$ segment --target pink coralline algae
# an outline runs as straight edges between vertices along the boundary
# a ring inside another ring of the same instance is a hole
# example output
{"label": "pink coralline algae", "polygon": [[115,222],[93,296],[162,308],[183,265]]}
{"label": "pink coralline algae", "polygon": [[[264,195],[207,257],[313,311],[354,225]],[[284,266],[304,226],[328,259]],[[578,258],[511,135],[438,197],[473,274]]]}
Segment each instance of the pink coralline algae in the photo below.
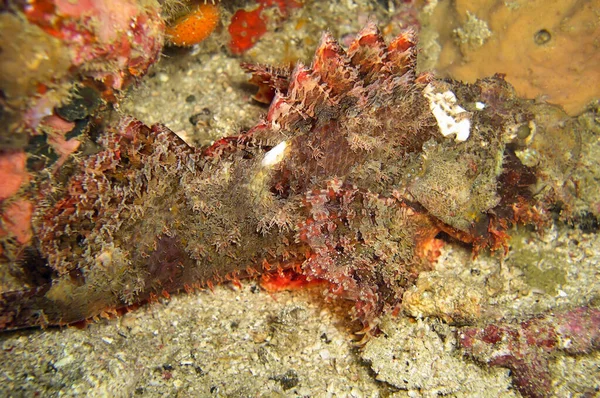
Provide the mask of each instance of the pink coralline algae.
{"label": "pink coralline algae", "polygon": [[56,1],[38,1],[26,6],[24,12],[29,21],[38,25],[49,34],[60,39],[70,49],[72,66],[79,67],[85,65],[85,74],[95,79],[104,81],[110,89],[121,89],[128,77],[142,75],[150,65],[154,63],[162,46],[162,34],[164,27],[157,8],[143,6],[132,0],[120,1],[108,0],[71,2],[73,1],[54,0]]}
{"label": "pink coralline algae", "polygon": [[32,236],[31,221],[34,207],[32,203],[26,200],[18,199],[8,204],[3,210],[0,220],[0,237],[7,235],[10,235],[14,237],[18,244],[23,244],[28,243]]}
{"label": "pink coralline algae", "polygon": [[511,370],[514,384],[525,397],[549,397],[552,391],[551,378],[548,365],[553,353],[560,351],[573,355],[589,353],[600,348],[600,309],[581,307],[566,312],[554,313],[546,313],[522,322],[502,322],[481,328],[467,327],[459,331],[459,344],[469,356],[480,362],[493,366],[505,367]]}
{"label": "pink coralline algae", "polygon": [[55,114],[55,109],[77,96],[72,93],[77,87],[86,86],[97,91],[97,95],[107,101],[114,102],[124,88],[134,80],[144,75],[150,66],[157,60],[162,48],[164,27],[157,3],[128,0],[69,1],[65,0],[36,0],[5,5],[0,16],[0,45],[3,51],[3,58],[0,64],[3,72],[0,82],[4,109],[0,132],[0,142],[14,146],[24,146],[27,134],[34,132],[39,134],[40,125],[45,118]]}
{"label": "pink coralline algae", "polygon": [[[481,250],[506,248],[508,227],[516,223],[541,223],[544,204],[535,202],[529,187],[536,182],[536,169],[524,166],[514,154],[519,145],[511,133],[532,119],[531,102],[516,98],[507,82],[497,76],[469,85],[416,74],[416,40],[412,31],[405,32],[387,44],[374,24],[367,25],[345,51],[328,33],[323,35],[311,66],[298,64],[291,73],[273,68],[248,68],[258,74],[265,98],[274,95],[266,116],[253,127],[236,136],[223,138],[206,148],[191,148],[163,125],[147,126],[127,116],[97,136],[98,150],[84,157],[69,177],[41,185],[33,229],[36,233],[19,262],[19,272],[42,272],[27,289],[3,293],[0,302],[0,329],[69,324],[183,290],[187,291],[265,273],[277,273],[281,280],[301,283],[319,281],[328,287],[328,296],[354,301],[353,316],[367,333],[376,333],[381,314],[398,312],[405,291],[423,270],[431,269],[437,235],[442,232]],[[446,117],[469,129],[449,136],[436,117],[442,107],[453,114]],[[484,100],[493,105],[477,110],[474,103]]]}

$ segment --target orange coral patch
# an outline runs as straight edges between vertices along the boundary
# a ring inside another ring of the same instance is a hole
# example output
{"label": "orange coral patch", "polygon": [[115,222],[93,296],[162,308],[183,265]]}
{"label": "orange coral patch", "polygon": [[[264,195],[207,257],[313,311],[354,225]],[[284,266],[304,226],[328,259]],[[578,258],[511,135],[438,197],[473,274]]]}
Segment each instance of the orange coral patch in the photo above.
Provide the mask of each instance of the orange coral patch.
{"label": "orange coral patch", "polygon": [[0,154],[0,201],[8,198],[14,195],[20,188],[23,183],[27,181],[28,177],[26,170],[26,156],[24,152],[21,151],[17,152]]}
{"label": "orange coral patch", "polygon": [[32,237],[31,219],[34,208],[32,203],[26,200],[17,200],[6,207],[1,215],[2,225],[0,228],[0,236],[6,235],[6,234],[14,236],[19,244],[24,244],[30,241]]}
{"label": "orange coral patch", "polygon": [[172,44],[179,46],[191,46],[199,43],[206,39],[215,29],[220,19],[218,6],[208,3],[206,4],[201,4],[191,12],[178,20],[171,26],[166,29],[167,36]]}

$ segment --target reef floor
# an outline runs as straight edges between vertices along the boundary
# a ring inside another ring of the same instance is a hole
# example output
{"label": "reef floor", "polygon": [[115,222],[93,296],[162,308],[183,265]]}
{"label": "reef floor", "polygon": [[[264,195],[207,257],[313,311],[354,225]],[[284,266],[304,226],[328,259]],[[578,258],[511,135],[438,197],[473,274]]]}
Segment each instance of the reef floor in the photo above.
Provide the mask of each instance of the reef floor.
{"label": "reef floor", "polygon": [[[421,273],[403,313],[385,318],[381,325],[382,332],[360,347],[349,314],[349,307],[340,300],[328,302],[321,296],[322,287],[268,293],[254,280],[243,281],[241,289],[231,284],[215,286],[214,290],[177,295],[143,306],[118,318],[98,320],[82,329],[70,327],[0,333],[0,396],[112,396],[335,397],[431,397],[439,395],[461,397],[519,397],[509,369],[478,364],[459,347],[460,328],[466,325],[484,325],[506,319],[526,320],[534,315],[600,303],[600,236],[560,223],[538,233],[523,227],[513,231],[508,255],[481,253],[475,260],[470,249],[458,243],[446,243],[432,271]],[[117,112],[132,115],[148,125],[161,122],[191,144],[198,146],[252,125],[266,109],[250,99],[254,92],[237,58],[220,49],[218,36],[192,50],[168,50],[152,71],[119,106]],[[600,351],[582,355],[554,352],[549,359],[552,396],[593,396],[600,391]],[[314,30],[348,19],[354,23],[336,27],[338,35],[358,30],[372,10],[364,1],[336,3],[334,17],[315,17]],[[255,60],[269,63],[283,56],[266,50],[304,33],[284,28],[281,32],[268,36],[254,50]],[[591,175],[600,175],[600,169],[592,169]],[[315,48],[307,44],[307,56]]]}

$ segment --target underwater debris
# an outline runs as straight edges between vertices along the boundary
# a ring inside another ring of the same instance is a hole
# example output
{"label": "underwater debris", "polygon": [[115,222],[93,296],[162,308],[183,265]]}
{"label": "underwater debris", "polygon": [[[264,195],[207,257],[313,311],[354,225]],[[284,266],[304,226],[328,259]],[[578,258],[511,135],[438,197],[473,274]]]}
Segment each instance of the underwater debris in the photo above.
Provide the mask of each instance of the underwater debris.
{"label": "underwater debris", "polygon": [[[209,147],[192,149],[163,125],[147,126],[127,116],[98,137],[99,150],[83,158],[73,176],[63,185],[59,180],[41,185],[34,221],[36,263],[45,263],[52,282],[0,295],[0,329],[68,324],[182,290],[188,291],[263,273],[294,271],[304,276],[295,280],[326,281],[330,296],[354,301],[353,317],[361,321],[365,332],[375,333],[381,314],[397,311],[406,289],[413,285],[420,272],[431,268],[433,241],[441,231],[478,249],[507,247],[507,229],[516,222],[541,224],[544,202],[537,203],[529,189],[536,180],[536,169],[524,166],[515,155],[514,131],[531,120],[531,101],[519,100],[500,75],[468,85],[415,74],[415,34],[408,30],[387,45],[374,24],[368,24],[345,51],[328,33],[323,35],[311,66],[296,65],[286,90],[277,90],[265,118],[241,135],[220,139]],[[455,94],[457,107],[474,110],[478,101],[489,105],[470,114],[471,132],[466,142],[444,137],[425,92],[427,87]],[[279,75],[261,81],[282,82]]]}
{"label": "underwater debris", "polygon": [[572,355],[585,354],[600,349],[600,309],[580,307],[565,312],[557,313],[549,312],[519,323],[511,322],[502,322],[490,324],[482,328],[467,327],[459,331],[459,344],[469,356],[478,361],[489,365],[509,368],[512,372],[513,382],[524,397],[545,397],[551,395],[552,381],[548,365],[554,352],[562,351]]}

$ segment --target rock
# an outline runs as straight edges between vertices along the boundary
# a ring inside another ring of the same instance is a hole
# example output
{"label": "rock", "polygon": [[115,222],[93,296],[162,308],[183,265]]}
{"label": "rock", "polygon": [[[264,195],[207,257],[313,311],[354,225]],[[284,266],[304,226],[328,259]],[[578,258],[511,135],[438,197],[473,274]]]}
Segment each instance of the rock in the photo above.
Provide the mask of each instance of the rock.
{"label": "rock", "polygon": [[[571,116],[581,113],[589,102],[600,96],[600,52],[597,47],[600,36],[600,25],[594,10],[600,8],[600,0],[594,0],[581,5],[575,0],[569,0],[549,3],[542,0],[516,3],[491,0],[474,2],[461,0],[455,2],[455,8],[448,10],[440,7],[434,23],[441,36],[447,31],[453,14],[457,15],[458,23],[453,25],[454,31],[442,43],[443,48],[437,68],[441,72],[453,78],[469,82],[497,73],[506,74],[506,79],[516,88],[518,95],[528,98],[540,97],[548,102],[561,105]],[[472,29],[474,18],[485,22],[492,34],[483,43],[480,37],[481,29]],[[481,46],[467,45],[473,43],[481,44]]]}

